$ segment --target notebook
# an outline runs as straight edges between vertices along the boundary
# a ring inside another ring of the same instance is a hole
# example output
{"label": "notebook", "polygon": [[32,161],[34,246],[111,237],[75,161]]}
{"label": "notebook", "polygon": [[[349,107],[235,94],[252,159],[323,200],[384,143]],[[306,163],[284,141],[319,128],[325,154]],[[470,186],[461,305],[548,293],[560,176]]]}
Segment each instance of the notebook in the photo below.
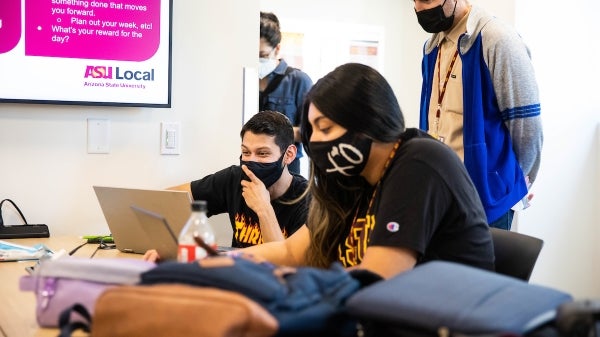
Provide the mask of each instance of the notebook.
{"label": "notebook", "polygon": [[101,208],[117,248],[123,252],[137,253],[142,254],[151,249],[156,249],[158,243],[151,239],[131,207],[133,205],[163,216],[168,222],[172,231],[176,235],[180,232],[191,213],[190,205],[193,200],[188,192],[165,190],[150,190],[99,186],[93,186]]}

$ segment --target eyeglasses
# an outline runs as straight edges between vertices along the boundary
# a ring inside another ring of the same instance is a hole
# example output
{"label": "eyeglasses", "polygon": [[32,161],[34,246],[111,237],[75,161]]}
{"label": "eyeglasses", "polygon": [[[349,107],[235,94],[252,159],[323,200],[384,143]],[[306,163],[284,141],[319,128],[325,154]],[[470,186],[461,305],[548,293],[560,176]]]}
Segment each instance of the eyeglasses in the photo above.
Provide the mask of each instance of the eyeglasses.
{"label": "eyeglasses", "polygon": [[271,48],[271,49],[267,51],[265,50],[259,50],[259,58],[268,58],[274,53],[275,49],[276,48]]}

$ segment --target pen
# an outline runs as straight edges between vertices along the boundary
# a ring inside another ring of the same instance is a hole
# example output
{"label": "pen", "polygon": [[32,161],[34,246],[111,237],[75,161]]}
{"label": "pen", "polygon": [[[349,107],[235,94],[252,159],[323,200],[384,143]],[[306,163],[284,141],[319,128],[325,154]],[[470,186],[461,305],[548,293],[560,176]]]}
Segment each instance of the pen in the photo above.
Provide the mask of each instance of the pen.
{"label": "pen", "polygon": [[212,247],[205,243],[203,239],[200,237],[196,235],[194,235],[194,239],[199,246],[206,250],[207,254],[210,256],[216,256],[220,254]]}

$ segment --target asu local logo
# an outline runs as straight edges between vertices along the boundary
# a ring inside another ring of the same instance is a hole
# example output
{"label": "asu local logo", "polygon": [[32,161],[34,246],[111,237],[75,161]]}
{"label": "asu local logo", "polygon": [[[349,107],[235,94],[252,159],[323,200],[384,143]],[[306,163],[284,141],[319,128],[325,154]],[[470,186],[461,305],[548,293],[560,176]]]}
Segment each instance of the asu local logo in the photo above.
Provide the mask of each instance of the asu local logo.
{"label": "asu local logo", "polygon": [[123,70],[119,67],[115,67],[113,73],[113,67],[103,66],[86,66],[84,78],[105,79],[111,79],[131,81],[154,81],[154,69],[144,71],[138,70]]}

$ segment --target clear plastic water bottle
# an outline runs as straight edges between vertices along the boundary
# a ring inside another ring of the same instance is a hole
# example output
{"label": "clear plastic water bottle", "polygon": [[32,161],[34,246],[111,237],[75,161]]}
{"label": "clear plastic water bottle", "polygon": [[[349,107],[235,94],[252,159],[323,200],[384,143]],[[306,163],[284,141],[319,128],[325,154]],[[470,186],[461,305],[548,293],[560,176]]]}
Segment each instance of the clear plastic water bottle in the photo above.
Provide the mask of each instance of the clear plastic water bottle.
{"label": "clear plastic water bottle", "polygon": [[196,243],[194,236],[198,236],[209,246],[216,248],[215,234],[208,220],[207,213],[207,203],[203,200],[195,201],[191,204],[191,213],[190,217],[184,226],[178,238],[178,262],[189,262],[203,258],[208,255],[206,251]]}

